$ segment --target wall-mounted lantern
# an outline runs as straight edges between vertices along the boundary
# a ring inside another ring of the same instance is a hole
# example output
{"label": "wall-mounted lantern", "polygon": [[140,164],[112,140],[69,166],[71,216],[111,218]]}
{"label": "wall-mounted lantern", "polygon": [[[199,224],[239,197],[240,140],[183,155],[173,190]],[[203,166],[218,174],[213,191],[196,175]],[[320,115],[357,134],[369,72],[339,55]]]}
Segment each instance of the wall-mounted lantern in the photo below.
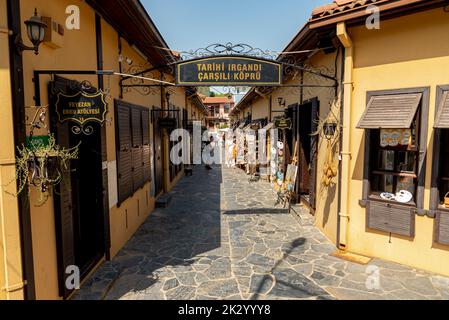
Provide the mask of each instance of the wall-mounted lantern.
{"label": "wall-mounted lantern", "polygon": [[39,53],[39,45],[43,42],[47,26],[38,15],[37,9],[35,9],[34,16],[29,19],[25,23],[27,30],[27,34],[29,39],[33,45],[33,47],[26,46],[20,36],[18,35],[15,41],[16,46],[20,53],[27,50],[33,50],[37,56]]}
{"label": "wall-mounted lantern", "polygon": [[330,141],[335,135],[337,128],[337,123],[333,122],[325,122],[323,125],[323,133],[325,138]]}
{"label": "wall-mounted lantern", "polygon": [[280,97],[278,99],[278,103],[280,107],[282,107],[280,106],[286,107],[286,100],[284,98]]}

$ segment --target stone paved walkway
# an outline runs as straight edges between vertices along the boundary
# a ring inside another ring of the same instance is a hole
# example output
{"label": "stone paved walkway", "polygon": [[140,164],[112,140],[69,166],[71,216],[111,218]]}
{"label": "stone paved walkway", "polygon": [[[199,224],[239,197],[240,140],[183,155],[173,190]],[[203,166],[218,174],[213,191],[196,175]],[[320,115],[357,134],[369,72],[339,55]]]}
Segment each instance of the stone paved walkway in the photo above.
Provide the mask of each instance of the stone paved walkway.
{"label": "stone paved walkway", "polygon": [[380,275],[380,289],[367,290],[367,267],[329,256],[336,249],[314,226],[310,216],[304,212],[300,212],[301,219],[289,214],[282,209],[274,207],[276,197],[267,182],[250,183],[247,176],[239,169],[223,169],[216,167],[211,172],[199,167],[194,170],[194,176],[184,178],[173,191],[173,200],[169,208],[156,210],[113,261],[105,263],[84,285],[74,298],[91,300],[104,299],[342,299],[449,299],[449,279],[409,268],[396,264],[375,259],[368,265],[377,267]]}

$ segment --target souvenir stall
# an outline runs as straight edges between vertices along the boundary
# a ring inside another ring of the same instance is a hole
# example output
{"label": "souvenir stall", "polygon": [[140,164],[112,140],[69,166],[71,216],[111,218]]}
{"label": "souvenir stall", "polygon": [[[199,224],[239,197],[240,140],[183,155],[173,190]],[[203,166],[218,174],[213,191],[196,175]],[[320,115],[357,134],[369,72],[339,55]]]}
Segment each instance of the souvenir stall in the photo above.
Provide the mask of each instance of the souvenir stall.
{"label": "souvenir stall", "polygon": [[259,130],[267,123],[267,119],[258,119],[254,120],[244,128],[245,135],[246,141],[246,173],[253,176],[253,177],[260,176],[259,167]]}
{"label": "souvenir stall", "polygon": [[277,138],[272,130],[274,128],[274,124],[271,122],[264,127],[260,130],[260,138],[266,142],[265,145],[259,144],[259,148],[263,148],[262,153],[266,158],[264,162],[259,164],[259,170],[261,178],[270,181],[271,169],[271,161],[272,157],[271,146],[274,145],[271,140],[277,139]]}
{"label": "souvenir stall", "polygon": [[278,137],[272,136],[270,140],[271,147],[270,148],[270,179],[274,189],[278,195],[278,204],[283,204],[284,208],[288,203],[289,207],[293,195],[297,180],[298,166],[297,156],[298,148],[296,144],[292,158],[287,142],[287,135],[291,128],[291,120],[282,116],[283,117],[277,117],[274,122],[274,128],[278,130]]}

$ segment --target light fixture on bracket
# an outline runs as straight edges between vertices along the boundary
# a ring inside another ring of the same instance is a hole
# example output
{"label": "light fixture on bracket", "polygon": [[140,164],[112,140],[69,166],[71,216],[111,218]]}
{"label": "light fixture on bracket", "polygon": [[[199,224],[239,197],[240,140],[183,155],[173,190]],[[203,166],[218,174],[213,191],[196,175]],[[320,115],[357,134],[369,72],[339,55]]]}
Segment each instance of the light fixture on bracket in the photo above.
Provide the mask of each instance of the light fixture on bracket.
{"label": "light fixture on bracket", "polygon": [[278,101],[279,106],[283,106],[284,107],[286,106],[286,102],[284,98],[280,97],[279,96]]}
{"label": "light fixture on bracket", "polygon": [[45,37],[45,34],[47,26],[42,20],[38,13],[36,8],[34,15],[29,20],[25,21],[26,28],[27,30],[27,34],[29,39],[33,45],[33,47],[26,46],[23,41],[19,33],[16,37],[15,42],[16,47],[21,55],[23,51],[32,50],[35,52],[35,56],[39,54],[39,46],[43,41]]}
{"label": "light fixture on bracket", "polygon": [[323,133],[325,138],[329,141],[334,137],[337,129],[337,124],[336,122],[328,121],[323,124]]}

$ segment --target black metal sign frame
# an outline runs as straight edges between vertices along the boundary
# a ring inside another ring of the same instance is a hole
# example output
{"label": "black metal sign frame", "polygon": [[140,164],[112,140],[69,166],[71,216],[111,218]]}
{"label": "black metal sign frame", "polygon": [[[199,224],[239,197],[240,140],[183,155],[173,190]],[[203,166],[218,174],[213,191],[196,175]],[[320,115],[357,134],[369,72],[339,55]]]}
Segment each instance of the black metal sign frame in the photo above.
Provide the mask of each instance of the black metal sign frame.
{"label": "black metal sign frame", "polygon": [[57,93],[57,100],[55,104],[55,110],[58,117],[58,121],[62,123],[70,121],[78,123],[80,126],[84,126],[85,124],[93,121],[102,124],[106,121],[106,116],[108,112],[106,101],[104,99],[104,94],[102,91],[92,94],[80,91],[73,95],[68,95],[61,93]]}
{"label": "black metal sign frame", "polygon": [[277,61],[248,56],[238,55],[220,55],[200,58],[184,61],[177,63],[175,71],[177,86],[192,86],[196,87],[205,86],[281,86],[283,82],[283,64]]}

